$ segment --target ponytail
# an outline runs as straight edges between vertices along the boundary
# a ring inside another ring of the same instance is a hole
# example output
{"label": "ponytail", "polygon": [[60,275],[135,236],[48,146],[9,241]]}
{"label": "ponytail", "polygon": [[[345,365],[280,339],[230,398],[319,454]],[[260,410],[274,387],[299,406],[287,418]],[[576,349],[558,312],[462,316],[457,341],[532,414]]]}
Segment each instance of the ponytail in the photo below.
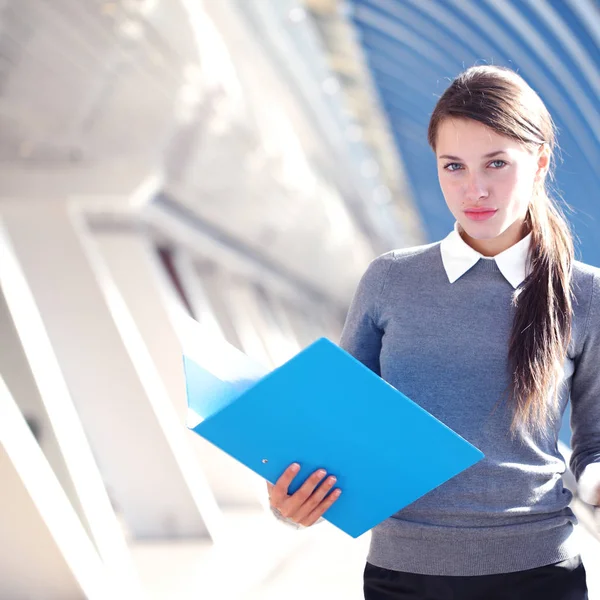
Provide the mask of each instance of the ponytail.
{"label": "ponytail", "polygon": [[516,312],[509,344],[509,360],[512,370],[511,395],[514,403],[513,432],[521,426],[530,431],[542,432],[557,416],[558,386],[571,335],[572,323],[572,299],[571,278],[574,253],[572,236],[565,217],[543,189],[533,199],[527,219],[532,236],[530,255],[530,273],[519,293],[515,295]]}

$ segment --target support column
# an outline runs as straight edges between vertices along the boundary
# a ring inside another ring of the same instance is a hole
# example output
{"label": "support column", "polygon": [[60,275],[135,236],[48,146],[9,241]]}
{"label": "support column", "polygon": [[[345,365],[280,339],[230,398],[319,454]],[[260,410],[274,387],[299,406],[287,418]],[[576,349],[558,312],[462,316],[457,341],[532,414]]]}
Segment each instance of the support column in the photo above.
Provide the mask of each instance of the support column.
{"label": "support column", "polygon": [[[133,228],[126,230],[112,230],[104,227],[94,231],[94,240],[129,311],[144,342],[178,416],[178,432],[174,434],[193,456],[196,461],[189,467],[195,470],[197,478],[206,473],[205,494],[214,494],[221,508],[240,507],[262,507],[256,492],[256,478],[244,467],[202,438],[186,429],[187,402],[182,359],[182,351],[173,316],[184,308],[154,249],[143,233]],[[177,272],[186,293],[192,289],[196,292],[192,302],[194,309],[200,311],[200,317],[206,326],[208,322],[217,333],[220,327],[208,304],[202,304],[203,295],[198,275]],[[179,255],[172,266],[177,270],[184,265],[183,256]],[[261,480],[261,493],[265,486]]]}
{"label": "support column", "polygon": [[0,524],[0,598],[43,598],[49,600],[78,599],[101,600],[126,599],[129,591],[120,589],[111,578],[79,520],[61,486],[35,440],[3,380],[0,377],[0,478],[2,482]]}
{"label": "support column", "polygon": [[[124,535],[114,512],[95,461],[34,300],[4,230],[0,228],[0,356],[0,371],[20,410],[26,419],[59,483],[111,573],[120,580],[122,589],[128,590],[128,596],[135,598],[141,593]],[[10,493],[9,488],[3,488],[3,492]]]}
{"label": "support column", "polygon": [[44,325],[111,497],[135,538],[195,537],[217,532],[219,516],[215,502],[210,505],[211,514],[199,512],[204,500],[202,483],[189,467],[188,459],[173,435],[177,422],[177,417],[135,324],[96,249],[77,208],[66,199],[33,199],[27,198],[5,199],[0,204],[0,215],[21,268],[35,299]]}

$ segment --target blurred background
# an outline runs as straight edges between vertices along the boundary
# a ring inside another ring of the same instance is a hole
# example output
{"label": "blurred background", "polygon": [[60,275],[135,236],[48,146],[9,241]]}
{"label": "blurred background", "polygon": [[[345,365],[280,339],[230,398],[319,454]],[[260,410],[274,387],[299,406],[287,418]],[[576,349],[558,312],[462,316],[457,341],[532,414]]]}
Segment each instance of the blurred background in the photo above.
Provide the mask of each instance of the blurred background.
{"label": "blurred background", "polygon": [[[185,313],[267,367],[280,365],[319,336],[337,341],[354,287],[370,260],[383,251],[442,239],[454,225],[438,187],[434,157],[426,142],[427,121],[437,99],[459,71],[480,62],[514,67],[540,94],[557,122],[562,149],[555,186],[571,206],[579,258],[600,267],[600,5],[591,0],[0,0],[0,596],[1,600],[140,599],[191,599],[362,598],[362,576],[369,535],[353,540],[327,523],[298,532],[273,519],[268,510],[264,482],[185,428],[186,404],[178,324]],[[600,535],[591,508],[573,500],[593,598],[600,599]],[[568,415],[563,426],[561,448],[568,456]]]}

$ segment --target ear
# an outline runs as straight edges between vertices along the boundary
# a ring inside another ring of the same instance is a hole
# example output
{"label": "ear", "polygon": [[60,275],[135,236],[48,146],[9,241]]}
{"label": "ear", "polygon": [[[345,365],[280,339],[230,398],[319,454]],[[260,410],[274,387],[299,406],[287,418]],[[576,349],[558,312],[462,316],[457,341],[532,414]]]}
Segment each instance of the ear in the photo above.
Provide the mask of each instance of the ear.
{"label": "ear", "polygon": [[550,167],[550,149],[548,144],[544,143],[539,146],[537,152],[537,164],[538,168],[536,174],[536,179],[544,180],[547,173]]}

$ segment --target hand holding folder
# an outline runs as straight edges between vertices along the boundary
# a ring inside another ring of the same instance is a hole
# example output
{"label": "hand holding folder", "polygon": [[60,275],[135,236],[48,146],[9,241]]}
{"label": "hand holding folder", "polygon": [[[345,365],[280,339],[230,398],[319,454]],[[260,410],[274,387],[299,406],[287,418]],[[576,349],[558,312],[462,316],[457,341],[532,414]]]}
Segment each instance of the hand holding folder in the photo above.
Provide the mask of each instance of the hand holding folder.
{"label": "hand holding folder", "polygon": [[335,476],[343,494],[325,514],[324,518],[353,537],[359,536],[425,494],[483,458],[480,451],[375,374],[343,350],[325,338],[318,340],[283,365],[270,372],[219,338],[208,339],[198,324],[191,320],[184,348],[184,364],[189,412],[188,427],[273,484],[290,464],[297,462],[302,467],[288,491],[292,495],[310,474],[322,467]]}
{"label": "hand holding folder", "polygon": [[301,465],[295,463],[286,469],[275,485],[268,483],[271,508],[276,510],[286,520],[290,519],[294,524],[310,526],[317,522],[339,497],[342,490],[338,487],[333,488],[337,482],[335,477],[327,474],[324,469],[311,474],[293,496],[288,494],[290,486]]}

